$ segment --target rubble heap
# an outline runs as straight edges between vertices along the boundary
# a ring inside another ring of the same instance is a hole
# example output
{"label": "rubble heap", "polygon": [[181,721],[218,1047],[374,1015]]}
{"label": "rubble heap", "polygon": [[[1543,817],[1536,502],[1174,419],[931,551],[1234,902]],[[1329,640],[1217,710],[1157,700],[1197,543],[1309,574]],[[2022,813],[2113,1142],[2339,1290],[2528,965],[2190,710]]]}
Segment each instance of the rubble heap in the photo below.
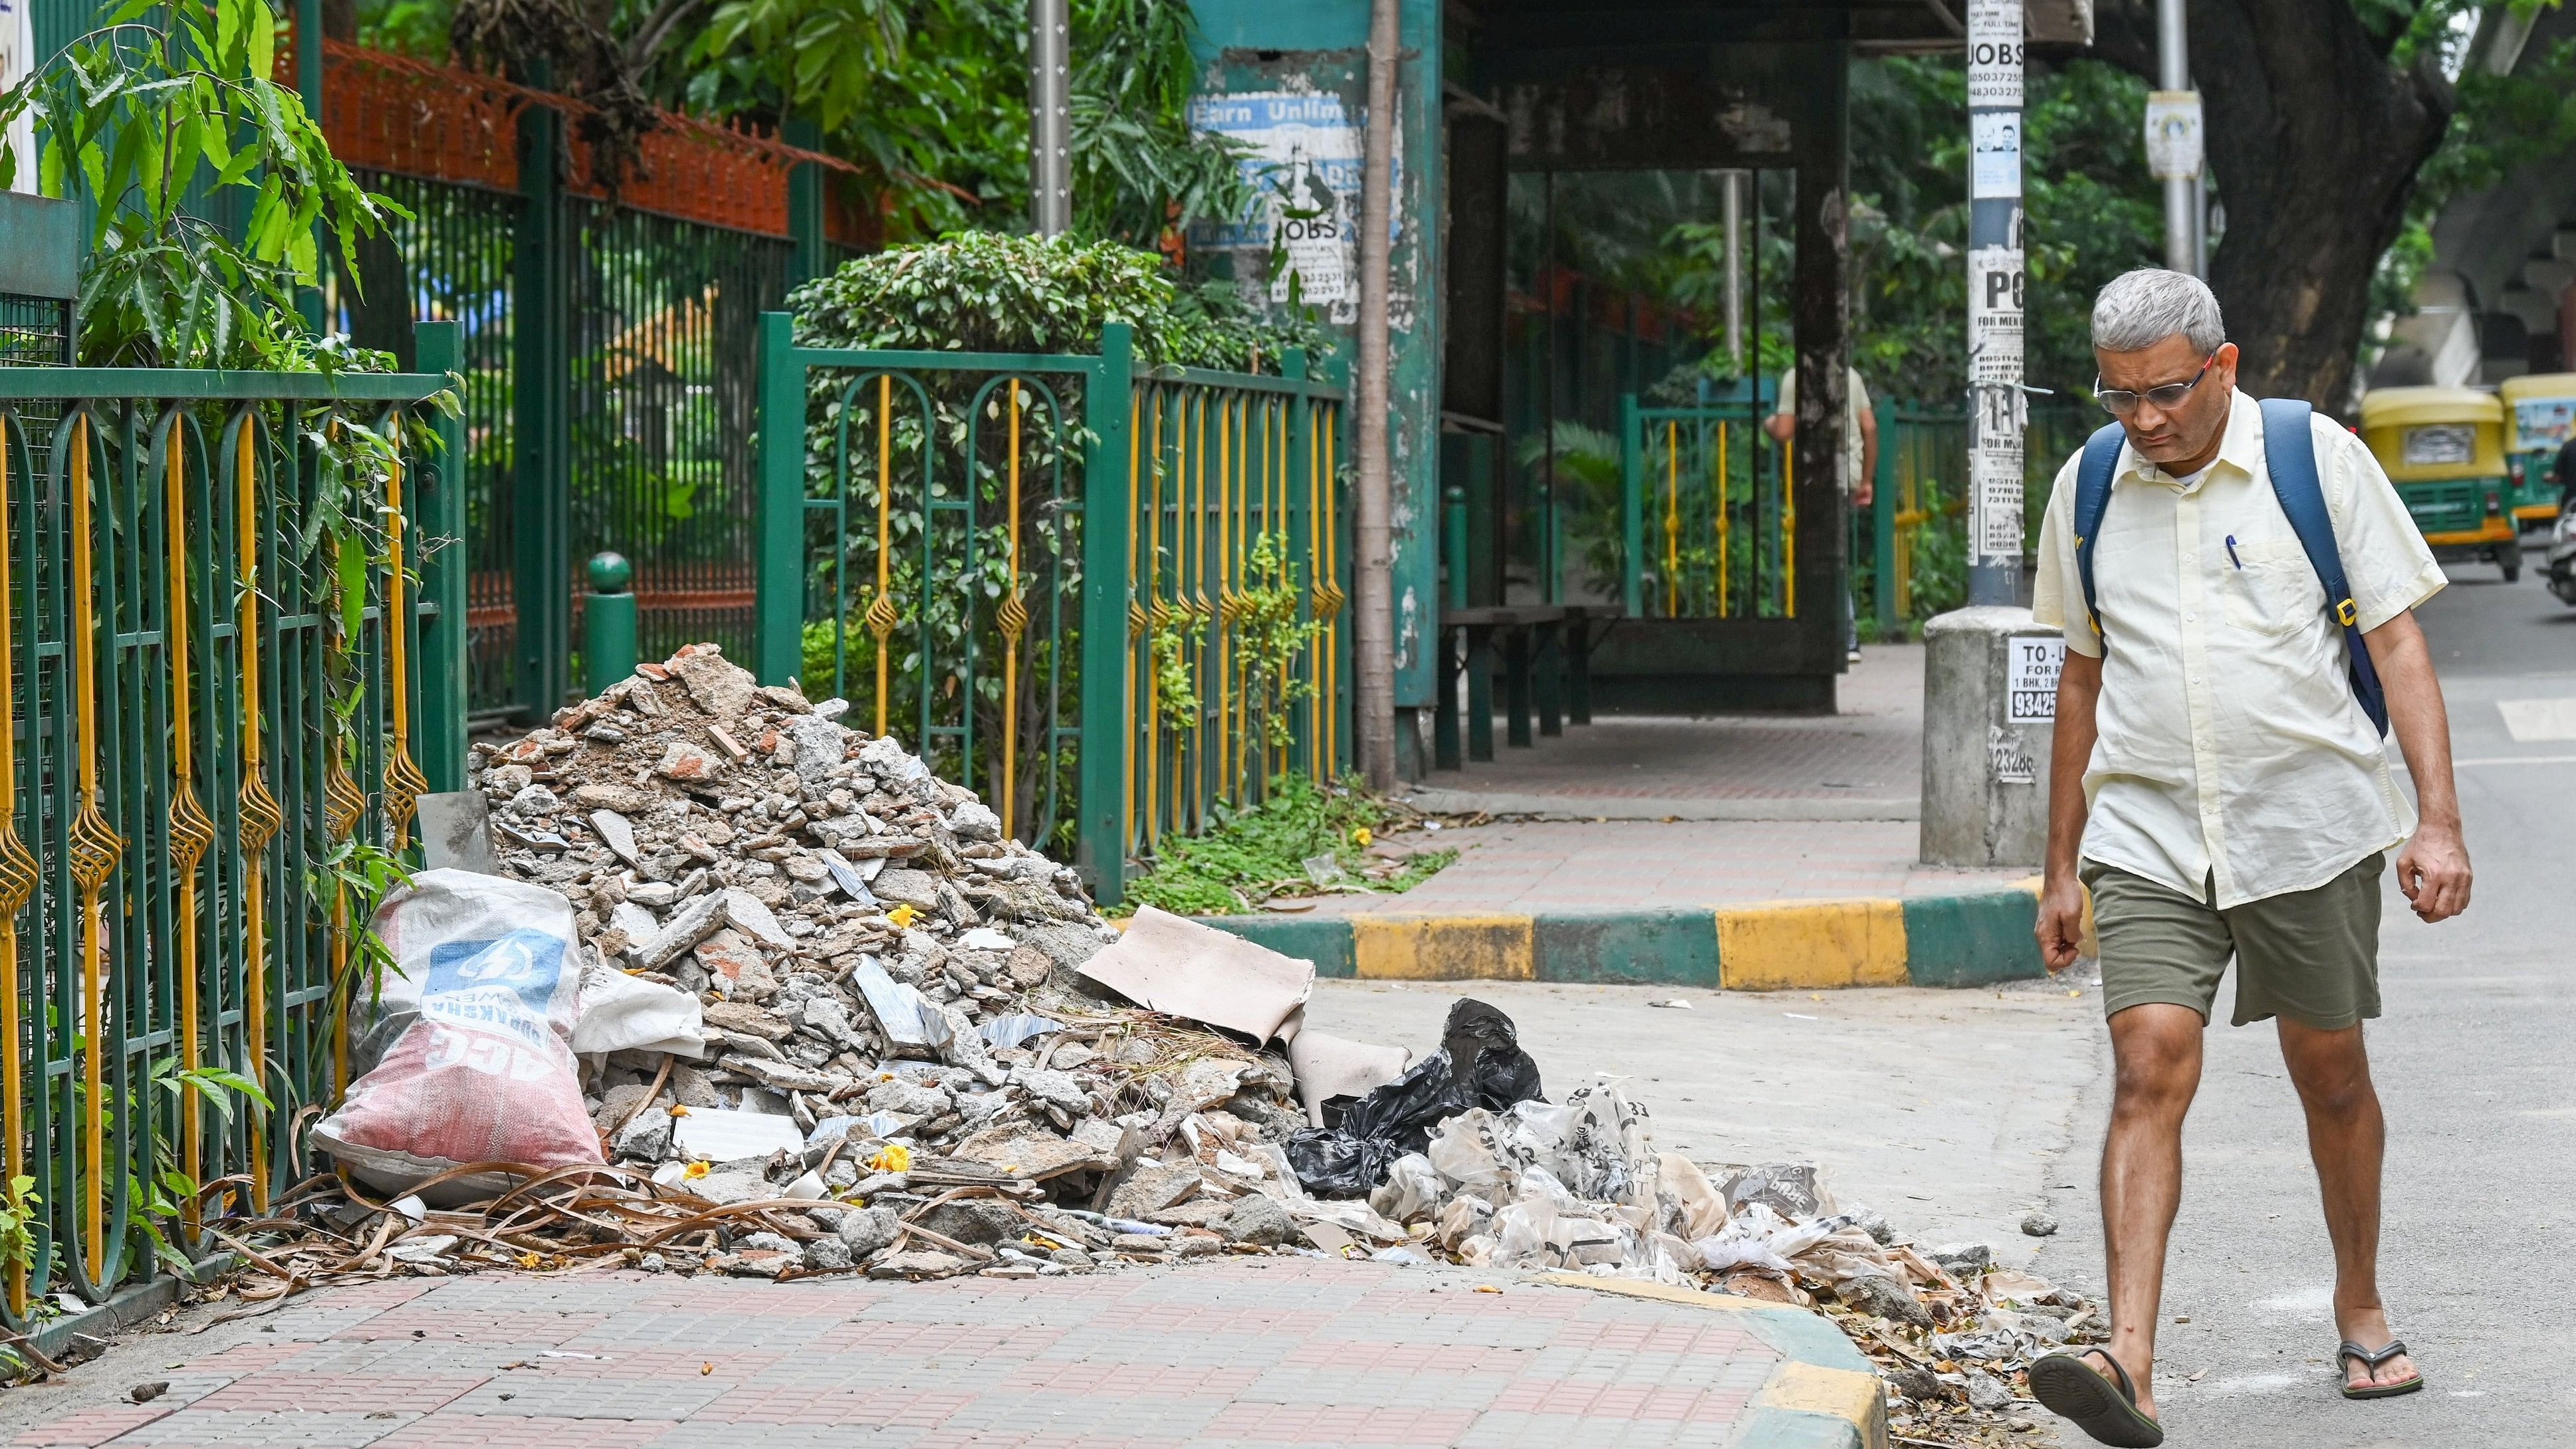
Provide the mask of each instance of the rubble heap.
{"label": "rubble heap", "polygon": [[[1285,1164],[1244,1158],[1299,1127],[1286,1062],[1189,1023],[1113,1005],[1075,970],[1118,934],[1095,912],[1074,873],[1011,839],[976,793],[942,781],[895,742],[844,727],[845,704],[762,685],[710,645],[694,645],[556,716],[552,727],[473,754],[474,780],[490,802],[501,869],[562,891],[580,908],[575,927],[603,964],[699,1000],[707,1045],[700,1061],[626,1050],[589,1063],[588,1098],[610,1159],[716,1207],[767,1200],[862,1199],[869,1207],[804,1209],[814,1234],[752,1233],[719,1266],[769,1274],[866,1266],[891,1275],[932,1276],[969,1269],[1065,1272],[1114,1247],[1149,1258],[1282,1243],[1293,1226],[1272,1201],[1237,1202],[1286,1175]],[[1149,1192],[1130,1169],[1179,1139],[1188,1155],[1239,1167],[1234,1191]],[[1002,1246],[1036,1226],[1055,1246],[1032,1252]]]}
{"label": "rubble heap", "polygon": [[[844,726],[845,704],[759,684],[712,645],[694,645],[556,716],[551,726],[471,756],[502,873],[563,892],[587,955],[582,1007],[647,982],[690,1018],[677,1037],[583,1052],[581,1085],[608,1167],[530,1169],[498,1197],[371,1202],[329,1177],[295,1190],[265,1226],[307,1225],[257,1258],[259,1299],[339,1277],[616,1260],[651,1271],[1034,1277],[1232,1252],[1304,1252],[1645,1278],[1792,1303],[1830,1314],[1881,1366],[1915,1432],[1974,1433],[2003,1424],[2029,1357],[2099,1330],[2093,1306],[1971,1248],[1920,1251],[1867,1209],[1839,1207],[1813,1167],[1774,1163],[1710,1172],[1652,1144],[1648,1112],[1613,1081],[1548,1100],[1500,1011],[1461,1001],[1441,1049],[1406,1068],[1323,1132],[1296,1103],[1289,1056],[1268,1043],[1297,1034],[1287,1021],[1258,1048],[1193,1020],[1140,1008],[1082,974],[1119,934],[1096,913],[1074,874],[1003,834],[996,812],[895,744]],[[1196,931],[1238,953],[1258,948],[1160,915],[1133,937]],[[1264,952],[1268,969],[1312,971]]]}

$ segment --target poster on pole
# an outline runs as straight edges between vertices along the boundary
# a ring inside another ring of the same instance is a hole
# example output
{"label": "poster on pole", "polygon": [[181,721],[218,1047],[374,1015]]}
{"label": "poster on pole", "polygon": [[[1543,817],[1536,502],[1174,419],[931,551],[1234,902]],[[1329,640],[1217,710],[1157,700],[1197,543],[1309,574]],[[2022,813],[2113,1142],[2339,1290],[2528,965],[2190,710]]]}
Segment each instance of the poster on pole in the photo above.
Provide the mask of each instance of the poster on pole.
{"label": "poster on pole", "polygon": [[2025,378],[2024,302],[2026,270],[2023,250],[2016,247],[1980,247],[1969,250],[1968,263],[1969,379],[1972,385],[2020,386]]}
{"label": "poster on pole", "polygon": [[1971,113],[1971,199],[2018,199],[2022,194],[2022,114],[2018,111],[1980,111]]}
{"label": "poster on pole", "polygon": [[2154,91],[2149,94],[2144,121],[2145,147],[2150,173],[2159,180],[2199,178],[2204,167],[2204,136],[2201,97],[2194,91]]}
{"label": "poster on pole", "polygon": [[2023,399],[2018,386],[1979,385],[1972,388],[1971,441],[1969,451],[1971,544],[1976,563],[2017,566],[2023,553],[2025,436]]}
{"label": "poster on pole", "polygon": [[[1336,93],[1255,92],[1200,96],[1190,103],[1191,126],[1244,144],[1239,168],[1258,194],[1249,211],[1236,221],[1198,228],[1191,240],[1199,249],[1237,252],[1236,277],[1251,289],[1267,271],[1274,247],[1283,265],[1268,280],[1266,300],[1283,305],[1295,297],[1342,326],[1356,321],[1358,300],[1356,247],[1364,162],[1362,126]],[[1399,130],[1393,187],[1402,195],[1401,135]]]}
{"label": "poster on pole", "polygon": [[2024,0],[1968,0],[1965,24],[1967,51],[1967,106],[1972,110],[1987,108],[2021,110],[2024,103],[2023,69]]}

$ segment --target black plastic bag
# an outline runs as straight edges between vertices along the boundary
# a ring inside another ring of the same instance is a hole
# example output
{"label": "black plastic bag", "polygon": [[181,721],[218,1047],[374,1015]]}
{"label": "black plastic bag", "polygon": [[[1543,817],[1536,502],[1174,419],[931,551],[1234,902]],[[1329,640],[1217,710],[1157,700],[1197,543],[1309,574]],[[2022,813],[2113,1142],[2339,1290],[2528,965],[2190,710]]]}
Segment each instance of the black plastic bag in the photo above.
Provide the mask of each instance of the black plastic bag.
{"label": "black plastic bag", "polygon": [[1500,1112],[1523,1100],[1543,1100],[1538,1066],[1517,1044],[1516,1028],[1508,1016],[1489,1004],[1462,997],[1452,1004],[1444,1030],[1442,1047],[1414,1064],[1395,1081],[1374,1089],[1350,1108],[1336,1127],[1304,1130],[1289,1139],[1283,1151],[1306,1190],[1324,1197],[1353,1197],[1366,1194],[1384,1181],[1391,1163],[1407,1153],[1425,1151],[1430,1135],[1449,1117],[1477,1107]]}

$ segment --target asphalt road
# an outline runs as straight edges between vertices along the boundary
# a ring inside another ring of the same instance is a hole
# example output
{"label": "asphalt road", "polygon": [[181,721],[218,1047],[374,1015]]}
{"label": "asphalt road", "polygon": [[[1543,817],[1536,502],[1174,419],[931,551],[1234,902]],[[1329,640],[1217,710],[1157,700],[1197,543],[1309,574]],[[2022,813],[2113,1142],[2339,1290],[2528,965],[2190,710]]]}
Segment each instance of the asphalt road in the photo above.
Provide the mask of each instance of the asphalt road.
{"label": "asphalt road", "polygon": [[[2186,1131],[2186,1189],[2170,1262],[2156,1386],[2171,1445],[2283,1449],[2305,1446],[2564,1446],[2576,1444],[2576,1312],[2570,1312],[2568,1244],[2576,1224],[2576,956],[2576,738],[2515,740],[2498,702],[2576,698],[2576,615],[2535,582],[2536,548],[2520,584],[2502,585],[2491,566],[2465,563],[2421,616],[2445,682],[2476,889],[2469,912],[2439,927],[2419,924],[2388,889],[2382,972],[2386,1015],[2369,1029],[2374,1071],[2390,1121],[2382,1284],[2394,1323],[2429,1380],[2424,1393],[2381,1403],[2348,1404],[2335,1394],[2330,1254],[2297,1106],[2268,1026],[2210,1029],[2204,1082]],[[2108,1084],[2099,1075],[2078,1108],[2075,1141],[2047,1182],[2063,1231],[2041,1250],[2038,1270],[2100,1292],[2100,1239],[2094,1177]]]}

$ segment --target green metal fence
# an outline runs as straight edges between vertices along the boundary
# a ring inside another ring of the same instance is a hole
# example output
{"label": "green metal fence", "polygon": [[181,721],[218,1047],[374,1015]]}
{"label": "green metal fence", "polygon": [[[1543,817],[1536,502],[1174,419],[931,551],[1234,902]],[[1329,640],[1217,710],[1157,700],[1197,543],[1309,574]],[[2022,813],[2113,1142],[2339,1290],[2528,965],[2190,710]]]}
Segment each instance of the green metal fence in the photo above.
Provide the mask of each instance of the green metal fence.
{"label": "green metal fence", "polygon": [[1791,448],[1772,440],[1760,425],[1771,409],[1749,400],[1676,407],[1643,407],[1632,393],[1621,398],[1621,599],[1630,617],[1703,618],[1795,618],[1797,611],[1795,468]]}
{"label": "green metal fence", "polygon": [[786,314],[761,318],[759,675],[852,700],[854,721],[908,740],[943,775],[987,794],[1010,833],[1081,865],[1104,903],[1120,898],[1125,862],[1169,834],[1200,828],[1220,802],[1256,799],[1280,772],[1337,773],[1348,759],[1347,520],[1340,466],[1343,389],[1309,377],[1303,354],[1289,353],[1279,377],[1136,366],[1128,328],[1112,325],[1097,356],[837,350],[795,346]]}
{"label": "green metal fence", "polygon": [[[1963,408],[1887,399],[1876,406],[1880,445],[1873,514],[1875,610],[1883,630],[1957,606],[1966,597],[1964,535],[1967,500],[1967,418]],[[2098,410],[2067,399],[2052,399],[2029,408],[2025,437],[2025,551],[2035,548],[2038,528],[2059,469],[2106,417]]]}
{"label": "green metal fence", "polygon": [[[462,785],[464,658],[461,558],[429,543],[461,533],[464,492],[435,460],[461,454],[462,429],[424,404],[459,360],[457,328],[422,328],[419,375],[310,375],[0,367],[0,675],[10,686],[13,725],[0,744],[0,1170],[35,1180],[35,1255],[8,1273],[7,1322],[24,1328],[36,1300],[66,1289],[93,1303],[153,1269],[145,1216],[173,1170],[215,1187],[203,1208],[265,1207],[274,1188],[303,1170],[291,1124],[345,1085],[341,1005],[352,983],[348,913],[326,865],[359,841],[379,848],[405,839],[418,793]],[[173,1072],[220,1066],[261,1082],[276,1110],[224,1115],[192,1089],[164,1090]],[[311,523],[332,507],[365,521],[362,543],[317,547]],[[195,1238],[199,1210],[191,1205],[177,1236]]]}

